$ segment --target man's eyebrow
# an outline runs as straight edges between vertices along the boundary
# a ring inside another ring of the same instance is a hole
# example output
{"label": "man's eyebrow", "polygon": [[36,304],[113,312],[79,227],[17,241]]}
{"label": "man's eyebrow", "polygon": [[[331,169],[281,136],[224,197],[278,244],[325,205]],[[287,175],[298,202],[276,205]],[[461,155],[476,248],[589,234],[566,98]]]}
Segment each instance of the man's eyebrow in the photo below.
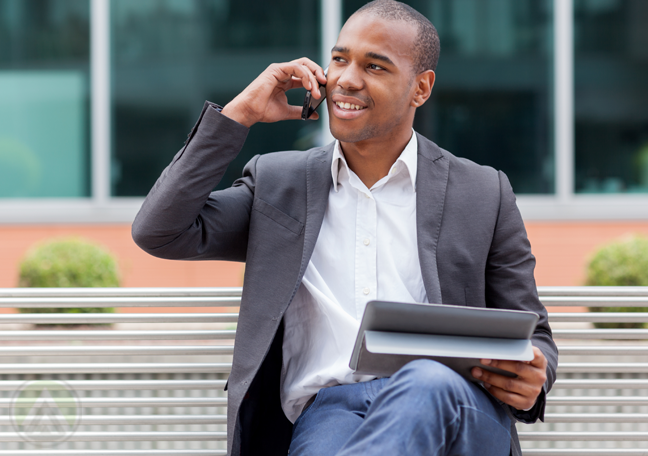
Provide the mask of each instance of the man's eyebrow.
{"label": "man's eyebrow", "polygon": [[[394,66],[395,66],[394,62],[388,57],[384,55],[373,52],[367,52],[365,55],[366,57],[382,61]],[[347,54],[350,52],[349,48],[345,47],[336,46],[332,48],[331,52],[337,52]]]}
{"label": "man's eyebrow", "polygon": [[391,65],[395,65],[392,60],[388,57],[384,55],[379,54],[372,52],[367,52],[365,55],[370,58],[378,60],[383,61]]}
{"label": "man's eyebrow", "polygon": [[334,46],[331,51],[332,52],[347,53],[349,52],[349,48],[344,47]]}

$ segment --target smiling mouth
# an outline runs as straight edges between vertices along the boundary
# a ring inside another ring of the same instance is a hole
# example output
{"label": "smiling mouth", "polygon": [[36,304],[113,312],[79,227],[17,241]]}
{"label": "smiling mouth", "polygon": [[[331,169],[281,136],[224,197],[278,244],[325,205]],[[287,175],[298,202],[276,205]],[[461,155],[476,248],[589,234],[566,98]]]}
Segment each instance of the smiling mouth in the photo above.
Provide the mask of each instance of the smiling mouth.
{"label": "smiling mouth", "polygon": [[334,103],[341,109],[348,110],[361,110],[366,109],[366,105],[365,107],[349,103],[337,102]]}

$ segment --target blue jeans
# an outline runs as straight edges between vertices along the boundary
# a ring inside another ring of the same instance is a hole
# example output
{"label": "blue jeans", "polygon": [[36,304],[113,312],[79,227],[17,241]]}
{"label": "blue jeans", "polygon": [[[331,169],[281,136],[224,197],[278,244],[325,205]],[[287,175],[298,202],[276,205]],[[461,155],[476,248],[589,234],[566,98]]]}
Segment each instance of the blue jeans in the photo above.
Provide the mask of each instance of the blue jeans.
{"label": "blue jeans", "polygon": [[438,456],[442,455],[493,456],[508,456],[510,451],[510,419],[502,406],[484,390],[443,365],[431,360],[417,360],[406,365],[391,377],[361,383],[323,388],[312,404],[298,418],[294,424],[289,456],[351,456],[370,455],[375,456],[414,455]]}

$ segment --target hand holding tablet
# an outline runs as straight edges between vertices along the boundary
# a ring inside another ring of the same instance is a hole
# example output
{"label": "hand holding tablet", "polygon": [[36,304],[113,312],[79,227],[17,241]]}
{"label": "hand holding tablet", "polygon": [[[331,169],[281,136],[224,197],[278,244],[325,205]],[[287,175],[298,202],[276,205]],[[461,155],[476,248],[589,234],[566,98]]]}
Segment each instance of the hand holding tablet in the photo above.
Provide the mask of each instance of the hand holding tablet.
{"label": "hand holding tablet", "polygon": [[412,360],[423,358],[435,360],[450,367],[470,381],[479,381],[470,373],[473,367],[515,378],[516,374],[501,368],[495,363],[488,365],[481,364],[481,359],[521,361],[530,362],[535,358],[530,339],[539,318],[537,314],[531,312],[447,305],[401,303],[381,301],[372,301],[367,303],[349,366],[360,374],[368,374],[388,377]]}

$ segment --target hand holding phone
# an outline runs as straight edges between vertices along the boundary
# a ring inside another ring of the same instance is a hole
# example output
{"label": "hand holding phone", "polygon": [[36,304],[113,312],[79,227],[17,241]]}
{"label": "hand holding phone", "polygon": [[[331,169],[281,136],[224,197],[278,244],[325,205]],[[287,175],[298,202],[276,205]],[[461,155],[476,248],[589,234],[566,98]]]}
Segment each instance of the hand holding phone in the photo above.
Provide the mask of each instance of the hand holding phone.
{"label": "hand holding phone", "polygon": [[308,89],[314,89],[325,77],[320,66],[305,57],[289,62],[272,64],[239,94],[222,109],[221,114],[226,116],[249,128],[257,122],[270,123],[280,121],[301,118],[302,107],[288,104],[286,96],[287,91],[296,88],[304,87]]}
{"label": "hand holding phone", "polygon": [[[318,81],[321,95],[320,99],[313,99],[311,91],[307,91],[304,101],[302,112],[301,116],[302,120],[307,120],[325,99],[326,97],[326,92],[325,90],[326,84],[321,84]],[[324,75],[327,76],[328,70],[328,66],[324,71]]]}

